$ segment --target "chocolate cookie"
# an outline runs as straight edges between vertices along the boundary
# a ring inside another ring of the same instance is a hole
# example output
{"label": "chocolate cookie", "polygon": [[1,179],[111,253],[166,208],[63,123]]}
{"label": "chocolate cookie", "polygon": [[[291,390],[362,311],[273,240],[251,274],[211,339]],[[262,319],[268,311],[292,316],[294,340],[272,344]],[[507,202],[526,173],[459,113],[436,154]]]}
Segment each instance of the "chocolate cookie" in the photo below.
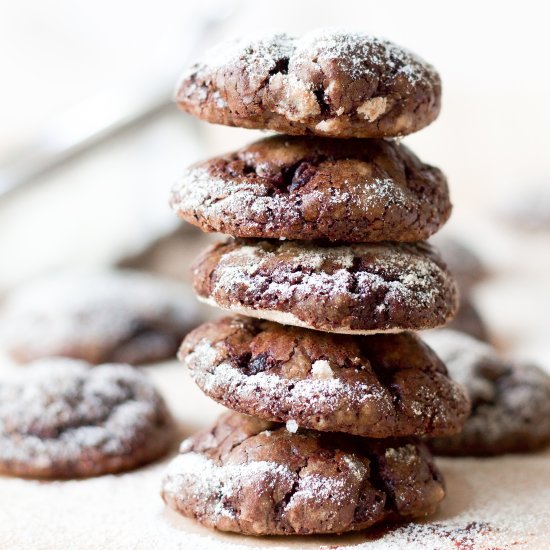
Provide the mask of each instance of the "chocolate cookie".
{"label": "chocolate cookie", "polygon": [[447,365],[450,375],[466,387],[472,402],[472,413],[460,434],[432,440],[430,444],[436,453],[451,455],[496,455],[506,453],[534,451],[550,444],[550,376],[533,365],[512,363],[500,358],[492,348],[463,334],[448,330],[430,332],[425,338]]}
{"label": "chocolate cookie", "polygon": [[255,242],[230,240],[209,248],[198,259],[194,267],[194,288],[202,300],[227,310],[282,323],[332,332],[364,334],[385,331],[416,330],[438,327],[452,317],[456,308],[456,288],[444,265],[430,246],[424,243],[412,244],[359,244],[343,246],[322,246],[311,243],[267,241]]}
{"label": "chocolate cookie", "polygon": [[48,478],[73,478],[99,475],[132,469],[156,459],[165,453],[174,441],[175,432],[172,419],[161,397],[143,373],[127,365],[106,364],[93,368],[87,363],[71,359],[53,358],[38,361],[19,371],[0,380],[0,472],[18,476]]}
{"label": "chocolate cookie", "polygon": [[282,34],[256,40],[247,40],[221,44],[185,72],[175,94],[181,109],[209,122],[248,128],[269,129],[292,135],[312,134],[345,138],[356,137],[363,138],[405,135],[418,130],[435,120],[440,111],[441,81],[434,68],[415,55],[392,43],[361,33],[349,33],[338,31],[317,31],[305,35],[299,39]]}
{"label": "chocolate cookie", "polygon": [[286,422],[289,428],[298,426],[323,431],[344,432],[367,437],[381,438],[428,434],[433,435],[446,435],[459,432],[469,413],[469,402],[462,388],[448,378],[444,365],[420,339],[411,333],[352,336],[330,334],[243,317],[229,317],[200,326],[187,336],[178,355],[189,369],[192,378],[209,397],[232,409],[271,421]]}
{"label": "chocolate cookie", "polygon": [[112,362],[125,362],[137,364],[161,360],[173,357],[183,336],[199,322],[197,307],[191,294],[175,283],[141,273],[128,271],[102,271],[90,273],[75,272],[58,275],[24,286],[9,297],[3,311],[2,320],[2,340],[9,353],[18,361],[25,362],[44,357],[61,356],[83,359],[92,363]]}
{"label": "chocolate cookie", "polygon": [[383,520],[421,517],[434,512],[444,496],[443,481],[426,448],[421,444],[401,440],[372,440],[351,436],[304,431],[290,433],[284,426],[234,413],[225,415],[211,428],[183,442],[179,454],[170,464],[162,485],[162,496],[168,505],[185,516],[190,517],[209,527],[251,535],[275,535],[341,533],[366,528]]}
{"label": "chocolate cookie", "polygon": [[284,238],[293,240],[316,239],[349,242],[401,241],[420,241],[432,236],[447,220],[452,210],[446,180],[440,170],[423,163],[405,146],[386,140],[344,140],[281,136],[274,136],[254,143],[234,153],[212,159],[191,167],[173,189],[171,203],[178,215],[204,231],[225,233],[237,237]]}

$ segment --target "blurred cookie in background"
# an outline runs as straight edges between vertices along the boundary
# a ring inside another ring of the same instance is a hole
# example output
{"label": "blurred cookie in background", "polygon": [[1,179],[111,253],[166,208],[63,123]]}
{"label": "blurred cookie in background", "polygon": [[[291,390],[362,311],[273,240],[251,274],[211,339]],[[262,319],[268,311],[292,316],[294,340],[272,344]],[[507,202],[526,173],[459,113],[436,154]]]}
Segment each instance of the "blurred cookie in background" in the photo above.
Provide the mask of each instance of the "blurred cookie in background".
{"label": "blurred cookie in background", "polygon": [[484,279],[488,275],[488,271],[479,255],[463,242],[459,239],[444,232],[440,232],[428,241],[437,249],[453,276],[459,288],[460,292],[464,295],[470,292],[473,287]]}
{"label": "blurred cookie in background", "polygon": [[138,252],[121,258],[116,264],[117,268],[142,270],[182,281],[191,282],[191,272],[189,267],[199,252],[208,244],[216,240],[213,236],[204,233],[190,224],[183,222],[172,231],[166,233],[154,241],[149,243]]}
{"label": "blurred cookie in background", "polygon": [[447,328],[466,333],[475,338],[484,341],[490,341],[490,332],[482,316],[477,307],[473,293],[473,288],[488,276],[488,270],[477,253],[456,237],[439,233],[428,241],[436,247],[456,282],[459,290],[459,308],[453,320],[448,323]]}
{"label": "blurred cookie in background", "polygon": [[439,454],[459,456],[485,456],[536,451],[550,445],[550,376],[537,366],[509,361],[499,356],[493,348],[464,334],[452,330],[444,329],[423,334],[423,338],[445,364],[451,377],[465,387],[472,403],[472,413],[460,434],[432,439],[428,442],[433,451]]}
{"label": "blurred cookie in background", "polygon": [[181,284],[144,273],[120,270],[103,270],[89,272],[75,271],[52,275],[20,287],[8,296],[0,313],[0,337],[5,350],[17,361],[23,363],[39,358],[57,356],[81,359],[91,363],[116,362],[140,364],[174,358],[179,344],[186,333],[200,323],[201,319],[191,291]]}
{"label": "blurred cookie in background", "polygon": [[470,296],[461,296],[459,302],[459,308],[456,315],[452,321],[447,324],[445,328],[455,330],[469,335],[479,340],[488,342],[490,338],[489,330],[484,320],[476,306],[472,302]]}
{"label": "blurred cookie in background", "polygon": [[24,370],[20,369],[0,379],[0,472],[17,476],[47,478],[78,478],[130,470],[159,458],[169,450],[176,436],[175,424],[162,398],[144,373],[128,365],[106,364],[95,367],[85,362],[63,358],[51,358],[35,362]]}

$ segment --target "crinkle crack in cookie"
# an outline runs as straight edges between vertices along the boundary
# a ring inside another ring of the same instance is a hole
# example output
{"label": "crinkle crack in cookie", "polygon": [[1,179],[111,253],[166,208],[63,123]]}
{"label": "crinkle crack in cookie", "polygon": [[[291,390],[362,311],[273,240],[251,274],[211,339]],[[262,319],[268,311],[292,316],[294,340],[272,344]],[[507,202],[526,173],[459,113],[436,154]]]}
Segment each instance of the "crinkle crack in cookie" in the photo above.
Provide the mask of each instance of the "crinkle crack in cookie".
{"label": "crinkle crack in cookie", "polygon": [[298,426],[317,430],[340,432],[376,438],[418,435],[446,435],[459,432],[469,413],[469,401],[463,389],[448,377],[444,365],[426,345],[412,333],[360,336],[336,335],[292,327],[245,317],[229,317],[200,326],[187,336],[180,351],[180,359],[187,365],[194,380],[209,397],[232,409],[271,421],[286,422],[289,428]]}
{"label": "crinkle crack in cookie", "polygon": [[190,517],[209,527],[251,535],[275,535],[339,533],[363,529],[384,520],[421,517],[434,512],[444,496],[443,482],[426,448],[422,444],[400,440],[371,440],[347,435],[302,431],[291,433],[282,426],[231,412],[221,417],[213,427],[183,442],[179,454],[170,464],[162,485],[162,495],[168,505],[185,516]]}
{"label": "crinkle crack in cookie", "polygon": [[194,287],[201,300],[224,309],[281,323],[332,332],[359,334],[387,331],[418,330],[437,327],[446,323],[455,313],[457,305],[456,289],[449,273],[432,248],[425,243],[409,244],[361,244],[337,246],[322,246],[307,242],[290,242],[229,240],[209,248],[198,259],[194,267]]}
{"label": "crinkle crack in cookie", "polygon": [[298,39],[282,34],[256,40],[247,40],[221,44],[185,72],[177,89],[176,99],[181,109],[209,122],[248,128],[269,129],[292,135],[312,134],[344,138],[358,137],[363,138],[399,136],[417,131],[432,122],[439,114],[441,98],[441,80],[433,67],[408,51],[390,42],[364,34],[339,31],[315,31]]}
{"label": "crinkle crack in cookie", "polygon": [[191,293],[170,281],[138,272],[107,270],[95,272],[70,272],[54,275],[22,287],[10,295],[2,311],[2,342],[12,356],[22,363],[45,357],[62,356],[85,360],[95,364],[106,362],[119,362],[137,364],[158,361],[173,357],[183,336],[200,322],[197,308]]}
{"label": "crinkle crack in cookie", "polygon": [[174,441],[175,433],[174,424],[163,400],[146,376],[131,366],[110,364],[93,367],[87,363],[70,359],[54,358],[38,361],[0,380],[0,472],[17,476],[47,478],[74,478],[114,473],[135,468],[158,458],[166,452]]}
{"label": "crinkle crack in cookie", "polygon": [[460,434],[435,439],[428,442],[437,454],[458,455],[495,455],[509,453],[534,451],[550,445],[550,376],[536,366],[509,362],[499,357],[492,348],[464,334],[449,330],[429,332],[424,337],[446,364],[450,375],[465,387],[472,401],[472,413]]}
{"label": "crinkle crack in cookie", "polygon": [[427,239],[447,221],[452,210],[446,180],[440,170],[423,163],[405,146],[386,140],[344,140],[281,136],[275,136],[254,143],[232,154],[214,158],[191,167],[173,189],[171,203],[178,215],[204,231],[225,233],[237,237],[282,238],[293,240],[322,239],[346,242],[403,241],[413,242]]}

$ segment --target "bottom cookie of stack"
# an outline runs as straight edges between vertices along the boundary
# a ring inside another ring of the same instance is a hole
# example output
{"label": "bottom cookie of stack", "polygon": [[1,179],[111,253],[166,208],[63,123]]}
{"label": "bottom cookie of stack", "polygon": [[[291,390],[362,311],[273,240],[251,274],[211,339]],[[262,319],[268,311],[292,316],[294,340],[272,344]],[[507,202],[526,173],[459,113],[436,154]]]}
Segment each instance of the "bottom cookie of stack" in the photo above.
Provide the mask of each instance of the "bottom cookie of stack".
{"label": "bottom cookie of stack", "polygon": [[183,515],[195,519],[205,526],[250,535],[293,535],[340,533],[364,529],[382,521],[417,518],[433,513],[445,494],[443,481],[426,446],[412,439],[370,439],[338,433],[322,433],[309,430],[289,431],[283,425],[236,413],[227,413],[220,418],[215,425],[183,442],[178,456],[171,462],[162,484],[162,496],[169,506]]}

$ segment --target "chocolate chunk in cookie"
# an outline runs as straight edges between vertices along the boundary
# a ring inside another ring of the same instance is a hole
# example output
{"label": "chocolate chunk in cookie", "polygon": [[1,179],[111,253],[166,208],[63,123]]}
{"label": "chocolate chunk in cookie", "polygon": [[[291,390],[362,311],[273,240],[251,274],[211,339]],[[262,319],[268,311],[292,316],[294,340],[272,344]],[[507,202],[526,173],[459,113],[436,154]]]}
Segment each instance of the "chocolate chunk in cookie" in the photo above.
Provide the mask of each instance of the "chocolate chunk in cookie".
{"label": "chocolate chunk in cookie", "polygon": [[24,369],[3,377],[0,381],[0,472],[17,476],[47,478],[73,478],[99,475],[132,469],[159,458],[167,451],[174,441],[175,431],[172,419],[161,397],[143,373],[128,365],[107,364],[92,368],[91,364],[71,359],[54,358],[37,361]]}
{"label": "chocolate chunk in cookie", "polygon": [[191,167],[173,189],[171,203],[178,215],[204,231],[225,233],[236,237],[283,238],[294,240],[321,239],[348,242],[402,241],[412,242],[427,239],[447,221],[452,210],[446,180],[440,170],[423,163],[405,146],[386,140],[344,140],[281,136],[274,136],[254,143],[234,153],[212,159]]}
{"label": "chocolate chunk in cookie", "polygon": [[186,337],[179,355],[197,384],[210,397],[229,408],[264,419],[317,430],[340,432],[375,438],[421,435],[448,435],[459,432],[469,413],[469,401],[461,387],[447,376],[445,366],[417,336],[408,332],[367,336],[337,335],[282,325],[246,317],[229,317],[200,326]]}
{"label": "chocolate chunk in cookie", "polygon": [[177,89],[176,99],[181,109],[209,122],[248,128],[269,129],[292,135],[312,134],[344,138],[358,137],[362,138],[400,136],[419,130],[435,120],[440,111],[441,81],[434,68],[418,57],[393,43],[364,34],[338,31],[316,31],[297,38],[281,34],[255,40],[246,40],[221,44],[185,72]]}
{"label": "chocolate chunk in cookie", "polygon": [[463,334],[449,330],[429,332],[425,337],[447,366],[451,376],[466,387],[472,402],[472,413],[460,434],[431,440],[430,444],[436,453],[451,455],[494,455],[538,450],[550,444],[550,376],[534,365],[514,363],[501,359],[492,348]]}
{"label": "chocolate chunk in cookie", "polygon": [[323,246],[308,242],[250,241],[230,240],[207,249],[197,261],[194,268],[194,284],[196,292],[202,300],[228,310],[273,321],[331,332],[363,334],[386,331],[418,330],[440,326],[452,317],[456,309],[456,289],[449,273],[433,249],[425,243],[411,244],[360,244],[341,246]]}
{"label": "chocolate chunk in cookie", "polygon": [[179,454],[169,466],[162,485],[162,495],[168,506],[208,527],[252,535],[278,535],[340,533],[363,529],[387,519],[409,519],[433,513],[444,496],[443,481],[426,448],[421,444],[404,440],[372,440],[346,435],[301,431],[292,434],[284,426],[231,412],[221,417],[213,427],[183,442]]}
{"label": "chocolate chunk in cookie", "polygon": [[198,309],[190,292],[175,283],[142,273],[127,271],[105,271],[91,273],[73,272],[52,276],[20,288],[9,297],[2,312],[2,340],[9,353],[21,363],[44,357],[61,356],[80,359],[96,364],[106,362],[123,362],[138,364],[168,359],[174,357],[182,337],[199,322]]}

